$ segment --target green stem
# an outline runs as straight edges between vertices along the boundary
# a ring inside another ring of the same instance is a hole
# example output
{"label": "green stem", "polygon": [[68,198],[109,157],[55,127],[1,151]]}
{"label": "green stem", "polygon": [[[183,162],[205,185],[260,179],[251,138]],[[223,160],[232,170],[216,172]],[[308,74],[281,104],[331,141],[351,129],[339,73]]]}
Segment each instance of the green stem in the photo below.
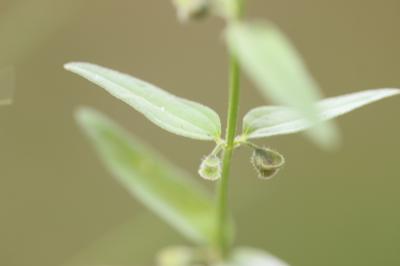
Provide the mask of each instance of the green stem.
{"label": "green stem", "polygon": [[230,169],[232,155],[234,147],[234,142],[236,134],[237,120],[239,105],[240,83],[240,71],[239,64],[235,56],[231,54],[230,63],[230,82],[229,99],[228,116],[226,136],[226,147],[224,153],[222,165],[222,174],[218,189],[217,221],[217,246],[222,256],[225,257],[229,252],[230,247],[229,230],[227,221],[229,217],[228,206],[228,193]]}
{"label": "green stem", "polygon": [[[222,258],[226,258],[230,251],[231,240],[230,237],[231,228],[228,222],[230,213],[229,212],[228,203],[229,199],[228,195],[229,187],[229,181],[231,162],[233,151],[235,147],[235,140],[238,116],[240,88],[240,65],[235,55],[230,52],[229,81],[229,100],[226,135],[225,137],[226,145],[223,156],[221,179],[218,186],[217,197],[217,218],[216,245]],[[244,0],[230,0],[232,1],[236,1],[237,7],[235,17],[229,19],[227,24],[240,20],[244,11]]]}

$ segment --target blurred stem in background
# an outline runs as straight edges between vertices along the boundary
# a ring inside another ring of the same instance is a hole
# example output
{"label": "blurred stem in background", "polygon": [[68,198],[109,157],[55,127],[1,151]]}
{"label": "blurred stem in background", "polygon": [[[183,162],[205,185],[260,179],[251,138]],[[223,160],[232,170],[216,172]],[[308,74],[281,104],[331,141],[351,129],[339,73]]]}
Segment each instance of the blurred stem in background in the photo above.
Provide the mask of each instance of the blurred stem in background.
{"label": "blurred stem in background", "polygon": [[1,40],[0,45],[0,105],[7,105],[12,103],[15,92],[15,86],[16,66],[38,47],[48,38],[65,24],[73,19],[79,12],[82,2],[73,0],[69,1],[57,0],[35,0],[33,1],[12,1],[7,7],[7,5],[0,10],[0,36]]}
{"label": "blurred stem in background", "polygon": [[53,0],[36,0],[34,1],[16,1],[11,4],[10,7],[0,11],[0,36],[2,41],[0,44],[0,67],[16,64],[48,38],[57,30],[78,15],[82,2],[73,0],[69,1]]}

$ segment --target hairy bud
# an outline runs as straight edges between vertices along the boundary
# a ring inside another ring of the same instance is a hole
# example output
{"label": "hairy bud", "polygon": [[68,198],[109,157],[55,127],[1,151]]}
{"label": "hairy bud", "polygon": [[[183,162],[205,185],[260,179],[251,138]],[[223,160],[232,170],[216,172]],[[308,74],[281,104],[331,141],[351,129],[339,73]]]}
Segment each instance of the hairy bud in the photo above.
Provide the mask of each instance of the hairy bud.
{"label": "hairy bud", "polygon": [[283,165],[284,165],[285,161],[284,157],[279,153],[273,150],[266,148],[255,148],[253,154],[251,158],[251,162],[257,171],[259,178],[264,179],[269,179],[276,175]]}
{"label": "hairy bud", "polygon": [[214,181],[215,180],[219,179],[221,176],[222,169],[221,164],[221,159],[216,155],[211,154],[203,159],[199,169],[199,175],[205,179]]}

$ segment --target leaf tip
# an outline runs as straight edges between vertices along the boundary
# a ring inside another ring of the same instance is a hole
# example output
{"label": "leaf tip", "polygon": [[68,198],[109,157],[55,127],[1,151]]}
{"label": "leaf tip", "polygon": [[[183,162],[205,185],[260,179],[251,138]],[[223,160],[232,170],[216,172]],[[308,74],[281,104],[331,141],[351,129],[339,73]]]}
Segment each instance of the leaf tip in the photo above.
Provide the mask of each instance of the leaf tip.
{"label": "leaf tip", "polygon": [[65,63],[63,66],[65,70],[70,71],[74,68],[77,63],[75,62],[68,62],[70,63]]}
{"label": "leaf tip", "polygon": [[86,65],[86,67],[92,65],[92,64],[84,62],[69,62],[65,64],[64,65],[64,69],[68,71],[76,73],[77,71],[78,73],[80,69],[81,71]]}

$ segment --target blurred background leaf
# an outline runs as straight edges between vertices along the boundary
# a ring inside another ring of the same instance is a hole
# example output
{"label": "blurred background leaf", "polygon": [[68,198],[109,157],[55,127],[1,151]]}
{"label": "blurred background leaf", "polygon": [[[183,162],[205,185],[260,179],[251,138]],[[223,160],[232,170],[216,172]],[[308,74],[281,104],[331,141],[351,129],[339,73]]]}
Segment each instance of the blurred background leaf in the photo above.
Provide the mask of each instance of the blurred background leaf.
{"label": "blurred background leaf", "polygon": [[189,239],[199,244],[211,243],[215,234],[215,208],[211,197],[193,180],[188,175],[167,162],[159,155],[132,137],[128,137],[127,133],[113,123],[107,118],[93,109],[80,109],[77,115],[77,119],[100,155],[103,161],[117,180],[134,196],[145,204],[151,210],[157,214],[174,228]]}
{"label": "blurred background leaf", "polygon": [[316,126],[309,131],[316,142],[325,146],[330,146],[335,143],[337,133],[333,125],[326,123],[320,123],[320,118],[315,103],[320,97],[320,93],[316,83],[308,72],[299,54],[283,33],[271,23],[263,22],[254,22],[250,23],[235,23],[229,26],[226,35],[228,46],[236,55],[241,63],[244,70],[254,81],[261,92],[266,98],[271,100],[276,103],[286,105],[290,107],[311,124]]}
{"label": "blurred background leaf", "polygon": [[15,1],[2,0],[0,4],[0,101],[0,105],[11,104],[16,90],[16,73],[20,63],[23,60],[37,49],[53,34],[60,30],[75,17],[79,15],[80,10],[82,3],[76,0],[67,1],[61,0],[13,0]]}

